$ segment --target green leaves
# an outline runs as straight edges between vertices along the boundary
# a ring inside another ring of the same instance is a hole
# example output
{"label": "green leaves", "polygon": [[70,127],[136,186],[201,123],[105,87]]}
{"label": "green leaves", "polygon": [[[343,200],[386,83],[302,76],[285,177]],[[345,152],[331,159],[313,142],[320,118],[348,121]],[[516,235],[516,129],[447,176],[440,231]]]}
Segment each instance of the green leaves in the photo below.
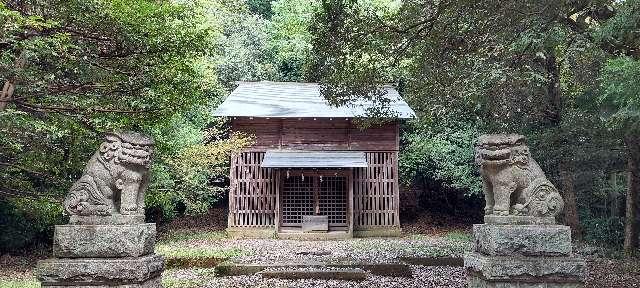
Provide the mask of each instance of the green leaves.
{"label": "green leaves", "polygon": [[637,79],[640,79],[640,60],[635,60],[628,57],[619,57],[606,62],[602,69],[600,77],[601,87],[601,94],[598,99],[605,109],[605,117],[613,128],[626,130],[631,129],[636,132],[640,127],[640,84]]}

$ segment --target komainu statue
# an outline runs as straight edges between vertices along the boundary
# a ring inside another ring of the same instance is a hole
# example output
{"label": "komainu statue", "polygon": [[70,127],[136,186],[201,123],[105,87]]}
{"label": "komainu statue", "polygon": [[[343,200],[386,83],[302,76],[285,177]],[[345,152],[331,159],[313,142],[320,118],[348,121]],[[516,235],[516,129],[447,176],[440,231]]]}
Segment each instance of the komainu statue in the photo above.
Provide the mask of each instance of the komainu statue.
{"label": "komainu statue", "polygon": [[63,204],[66,214],[84,216],[105,216],[117,214],[134,215],[144,214],[144,193],[149,183],[149,168],[151,163],[154,143],[152,139],[144,135],[132,132],[107,133],[105,141],[100,145],[99,150],[92,156],[84,170],[80,179],[72,185],[69,193],[65,199]]}
{"label": "komainu statue", "polygon": [[563,209],[564,203],[558,191],[552,183],[548,181],[538,164],[530,155],[529,149],[526,144],[524,136],[513,134],[491,134],[480,136],[476,146],[476,162],[480,167],[486,203],[485,214],[501,216],[513,215],[520,216],[555,216]]}

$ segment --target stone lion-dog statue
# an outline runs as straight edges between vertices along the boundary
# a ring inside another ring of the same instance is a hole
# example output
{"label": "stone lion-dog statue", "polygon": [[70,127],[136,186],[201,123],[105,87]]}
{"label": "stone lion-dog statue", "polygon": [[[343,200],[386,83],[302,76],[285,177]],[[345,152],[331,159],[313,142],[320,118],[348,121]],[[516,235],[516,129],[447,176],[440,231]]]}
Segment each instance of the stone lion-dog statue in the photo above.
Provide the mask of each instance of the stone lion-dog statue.
{"label": "stone lion-dog statue", "polygon": [[548,179],[536,161],[532,158],[524,136],[515,134],[489,134],[480,136],[475,148],[475,159],[480,168],[486,204],[484,211],[486,215],[506,216],[510,215],[521,216],[553,217],[562,211],[564,203],[558,191]]}
{"label": "stone lion-dog statue", "polygon": [[144,135],[133,132],[118,132],[106,134],[105,140],[88,162],[80,179],[74,183],[64,201],[63,206],[67,214],[82,216],[106,216],[118,214],[127,215],[137,215],[144,214],[144,194],[149,182],[149,169],[152,158],[154,143],[152,139]]}

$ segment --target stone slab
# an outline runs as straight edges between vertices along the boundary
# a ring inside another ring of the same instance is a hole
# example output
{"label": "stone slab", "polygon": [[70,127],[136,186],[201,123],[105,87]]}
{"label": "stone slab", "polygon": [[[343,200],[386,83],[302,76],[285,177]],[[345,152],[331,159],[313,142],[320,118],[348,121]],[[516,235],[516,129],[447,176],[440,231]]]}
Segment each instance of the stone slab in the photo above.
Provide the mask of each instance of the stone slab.
{"label": "stone slab", "polygon": [[473,276],[468,279],[468,287],[471,288],[580,288],[584,286],[582,283],[550,282],[536,283],[516,281],[512,282],[490,281],[484,280],[478,277]]}
{"label": "stone slab", "polygon": [[360,238],[373,237],[400,237],[402,236],[402,232],[401,228],[385,228],[381,229],[359,230],[354,230],[353,232],[353,236],[356,237]]}
{"label": "stone slab", "polygon": [[585,260],[575,257],[533,257],[487,256],[476,253],[465,254],[464,265],[468,274],[476,276],[483,280],[494,281],[527,282],[537,283],[556,282],[570,283],[575,282],[583,282],[587,274],[587,266]]}
{"label": "stone slab", "polygon": [[80,286],[84,285],[91,286],[98,286],[102,285],[109,286],[143,284],[160,276],[164,268],[163,257],[158,255],[150,255],[142,257],[132,258],[111,259],[107,258],[61,259],[56,258],[39,261],[36,270],[36,276],[44,286]]}
{"label": "stone slab", "polygon": [[76,225],[122,225],[141,224],[145,223],[145,216],[136,214],[135,215],[131,215],[113,214],[115,215],[103,216],[94,215],[88,216],[84,216],[74,215],[70,216],[69,224]]}
{"label": "stone slab", "polygon": [[328,223],[328,216],[306,215],[302,216],[302,232],[326,232],[329,230]]}
{"label": "stone slab", "polygon": [[146,255],[153,253],[156,234],[156,226],[153,222],[148,224],[126,225],[57,225],[55,228],[53,248],[54,257],[63,258],[97,258],[136,257]]}
{"label": "stone slab", "polygon": [[477,224],[473,226],[475,242],[475,251],[485,255],[500,256],[513,255],[536,256],[568,256],[572,254],[571,232],[569,226],[559,225],[499,225]]}
{"label": "stone slab", "polygon": [[71,283],[66,284],[62,285],[54,285],[42,284],[43,287],[52,288],[66,288],[70,287],[77,288],[162,288],[162,281],[161,277],[157,277],[152,279],[145,281],[141,283],[132,284],[116,285],[84,285],[82,284],[78,285]]}
{"label": "stone slab", "polygon": [[556,221],[554,217],[546,217],[524,216],[517,216],[511,215],[507,216],[485,215],[484,220],[485,224],[504,225],[555,225]]}
{"label": "stone slab", "polygon": [[348,231],[337,231],[319,232],[315,231],[302,233],[298,232],[286,232],[282,231],[277,233],[277,238],[287,240],[335,240],[348,239],[353,238],[353,233],[349,233]]}
{"label": "stone slab", "polygon": [[217,266],[217,272],[221,275],[228,276],[251,275],[267,270],[308,269],[329,269],[333,268],[340,269],[360,269],[374,275],[396,277],[412,277],[411,267],[403,263],[385,263],[363,262],[345,262],[327,263],[310,260],[304,260],[306,261],[296,262],[261,264],[225,262]]}
{"label": "stone slab", "polygon": [[324,269],[313,268],[309,269],[294,269],[272,270],[263,271],[259,273],[264,278],[293,279],[310,279],[333,280],[359,281],[366,280],[367,274],[364,270],[356,268],[338,269]]}

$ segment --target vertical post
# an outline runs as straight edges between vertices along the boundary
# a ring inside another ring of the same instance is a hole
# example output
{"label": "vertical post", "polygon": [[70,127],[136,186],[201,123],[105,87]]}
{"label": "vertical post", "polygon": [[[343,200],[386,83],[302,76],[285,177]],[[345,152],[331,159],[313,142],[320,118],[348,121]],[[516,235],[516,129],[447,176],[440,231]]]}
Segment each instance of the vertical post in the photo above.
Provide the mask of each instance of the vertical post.
{"label": "vertical post", "polygon": [[399,200],[400,202],[399,195],[399,191],[398,158],[398,151],[396,151],[392,153],[394,159],[393,160],[393,174],[394,205],[393,205],[395,212],[395,216],[394,223],[397,228],[400,228],[399,212]]}
{"label": "vertical post", "polygon": [[281,170],[276,168],[274,173],[275,181],[274,186],[275,184],[275,197],[276,201],[275,210],[275,217],[274,221],[276,233],[280,232],[281,219],[280,204],[281,200],[280,195],[280,186],[282,181],[281,180],[282,175]]}
{"label": "vertical post", "polygon": [[353,168],[349,168],[347,175],[348,196],[347,199],[347,217],[348,233],[349,235],[353,235],[353,197],[354,193],[353,188],[354,190],[353,173]]}
{"label": "vertical post", "polygon": [[236,174],[236,164],[238,153],[232,153],[230,161],[230,180],[229,195],[228,224],[227,228],[231,228],[233,225],[235,217],[234,205],[235,201],[235,196],[236,192],[235,191],[237,183]]}
{"label": "vertical post", "polygon": [[313,181],[313,191],[314,211],[314,215],[319,215],[320,213],[319,188],[320,183],[319,182],[319,178],[314,172],[313,176],[310,176]]}

